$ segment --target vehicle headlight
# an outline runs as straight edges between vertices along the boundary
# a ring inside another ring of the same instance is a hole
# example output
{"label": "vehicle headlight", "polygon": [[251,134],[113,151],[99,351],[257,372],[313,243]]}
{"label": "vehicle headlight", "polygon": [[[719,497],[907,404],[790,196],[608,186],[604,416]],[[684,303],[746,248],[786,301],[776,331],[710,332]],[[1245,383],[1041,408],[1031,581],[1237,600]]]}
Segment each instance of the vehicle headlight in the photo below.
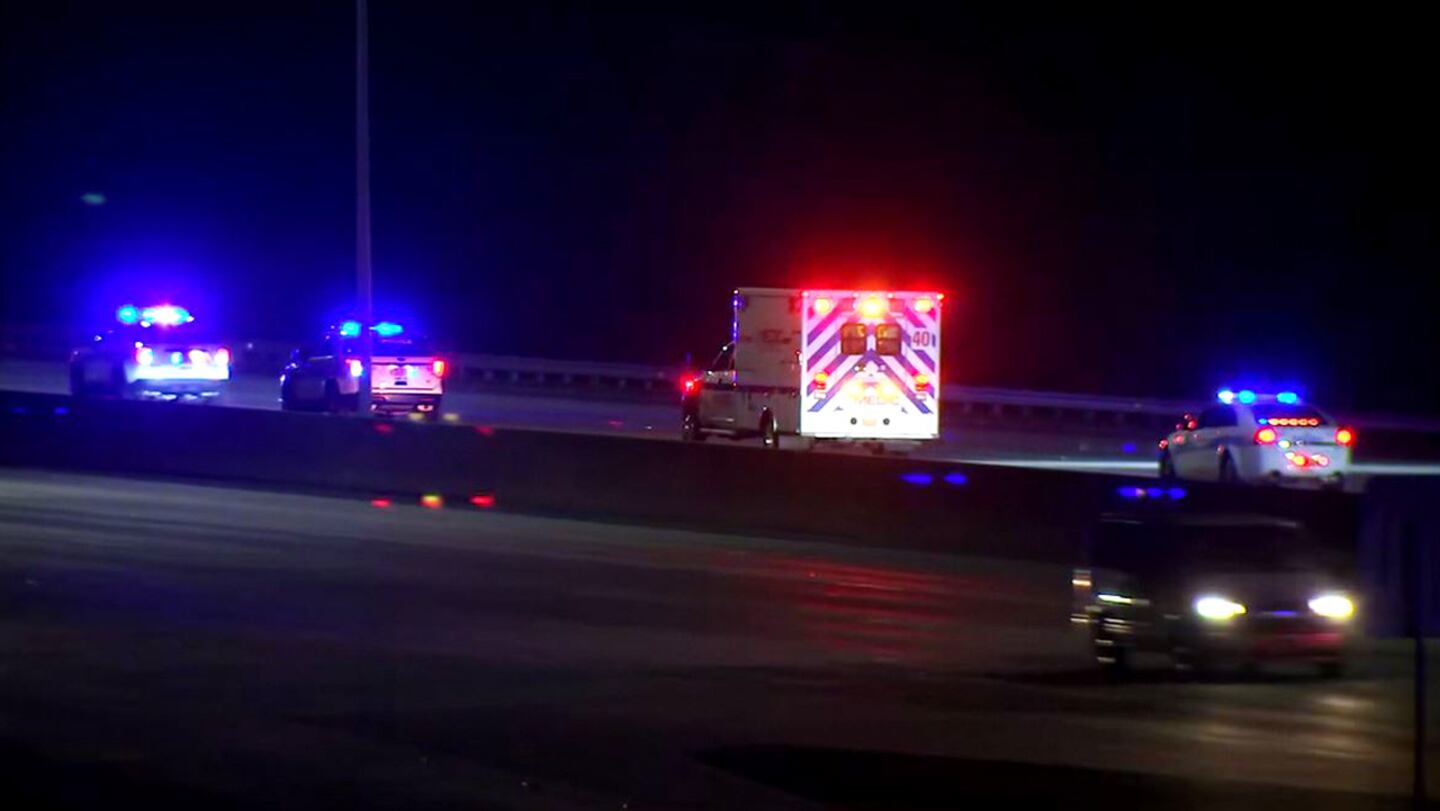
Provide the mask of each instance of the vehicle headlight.
{"label": "vehicle headlight", "polygon": [[1309,601],[1308,606],[1315,614],[1334,620],[1348,620],[1353,616],[1355,608],[1352,600],[1343,594],[1333,593],[1315,597]]}
{"label": "vehicle headlight", "polygon": [[1246,609],[1244,605],[1219,596],[1210,595],[1198,598],[1194,604],[1194,609],[1198,615],[1205,619],[1213,621],[1227,621],[1246,613]]}

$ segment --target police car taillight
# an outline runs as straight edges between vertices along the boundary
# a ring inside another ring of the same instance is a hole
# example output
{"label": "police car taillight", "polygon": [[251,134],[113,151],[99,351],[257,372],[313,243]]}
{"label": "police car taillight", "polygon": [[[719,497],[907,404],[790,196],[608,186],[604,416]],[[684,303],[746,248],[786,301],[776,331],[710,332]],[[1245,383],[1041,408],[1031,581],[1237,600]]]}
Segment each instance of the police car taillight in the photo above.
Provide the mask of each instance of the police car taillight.
{"label": "police car taillight", "polygon": [[1278,439],[1278,433],[1272,428],[1264,427],[1257,430],[1254,434],[1254,443],[1261,445],[1267,445],[1276,443]]}
{"label": "police car taillight", "polygon": [[135,353],[135,359],[138,364],[144,366],[149,366],[153,364],[154,358],[154,350],[149,347],[141,346],[136,348]]}
{"label": "police car taillight", "polygon": [[363,363],[360,359],[352,359],[347,360],[348,370],[351,376],[358,379],[363,375]]}
{"label": "police car taillight", "polygon": [[231,361],[231,356],[230,351],[225,347],[217,349],[213,357],[214,363],[218,366],[229,366]]}
{"label": "police car taillight", "polygon": [[1337,430],[1335,434],[1335,442],[1342,446],[1348,447],[1353,445],[1355,438],[1355,432],[1351,429],[1342,427]]}
{"label": "police car taillight", "polygon": [[447,362],[442,359],[436,359],[432,361],[432,373],[438,378],[442,378],[445,376],[447,369]]}

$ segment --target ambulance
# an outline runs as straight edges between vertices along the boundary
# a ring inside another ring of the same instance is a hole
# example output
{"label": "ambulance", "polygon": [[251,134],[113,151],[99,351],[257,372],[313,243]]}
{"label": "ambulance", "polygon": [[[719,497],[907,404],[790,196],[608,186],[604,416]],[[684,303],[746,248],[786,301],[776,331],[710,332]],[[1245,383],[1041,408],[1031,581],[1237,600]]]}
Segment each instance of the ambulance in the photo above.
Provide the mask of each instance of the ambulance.
{"label": "ambulance", "polygon": [[731,339],[703,372],[682,381],[682,439],[700,442],[711,436],[759,440],[764,447],[779,448],[781,435],[795,435],[813,444],[820,441],[862,443],[876,450],[899,448],[934,439],[939,435],[941,293],[879,290],[802,290],[744,287],[734,291]]}

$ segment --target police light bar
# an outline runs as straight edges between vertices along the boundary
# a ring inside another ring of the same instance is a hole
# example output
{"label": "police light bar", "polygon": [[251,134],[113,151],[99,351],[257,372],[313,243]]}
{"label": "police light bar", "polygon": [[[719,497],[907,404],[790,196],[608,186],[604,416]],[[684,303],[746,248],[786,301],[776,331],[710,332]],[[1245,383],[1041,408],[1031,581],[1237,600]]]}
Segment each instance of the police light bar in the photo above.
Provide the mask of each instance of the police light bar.
{"label": "police light bar", "polygon": [[[393,337],[404,333],[404,326],[394,322],[383,321],[375,324],[370,328],[381,337]],[[349,320],[339,324],[338,333],[342,338],[354,338],[359,336],[361,331],[361,325],[359,321]]]}
{"label": "police light bar", "polygon": [[176,326],[194,321],[194,317],[185,308],[168,304],[138,308],[127,303],[116,310],[116,318],[119,323],[129,326],[138,324],[142,327],[159,326],[165,327]]}
{"label": "police light bar", "polygon": [[1301,401],[1299,395],[1293,391],[1282,391],[1272,395],[1264,394],[1257,394],[1254,390],[1248,389],[1234,390],[1230,388],[1222,388],[1216,394],[1216,399],[1223,404],[1228,405],[1238,403],[1248,405],[1253,404],[1262,399],[1270,400],[1283,405],[1298,405]]}

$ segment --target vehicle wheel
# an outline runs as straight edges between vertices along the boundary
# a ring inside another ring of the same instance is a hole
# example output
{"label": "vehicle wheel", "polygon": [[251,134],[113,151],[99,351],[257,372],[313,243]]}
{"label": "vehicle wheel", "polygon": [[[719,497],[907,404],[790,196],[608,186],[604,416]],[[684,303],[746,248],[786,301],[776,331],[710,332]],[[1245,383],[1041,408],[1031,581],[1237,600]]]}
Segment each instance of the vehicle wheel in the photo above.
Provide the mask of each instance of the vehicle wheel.
{"label": "vehicle wheel", "polygon": [[1131,655],[1129,649],[1113,637],[1105,628],[1105,617],[1095,618],[1092,637],[1094,654],[1103,676],[1110,680],[1122,680],[1131,675],[1132,669]]}
{"label": "vehicle wheel", "polygon": [[73,363],[69,367],[69,383],[70,393],[72,397],[82,397],[88,394],[83,375],[83,366]]}
{"label": "vehicle wheel", "polygon": [[700,425],[698,409],[686,409],[682,414],[681,437],[682,441],[691,442],[703,442],[706,437]]}
{"label": "vehicle wheel", "polygon": [[1221,483],[1234,484],[1239,483],[1239,476],[1232,457],[1228,452],[1221,455],[1219,463],[1218,479]]}
{"label": "vehicle wheel", "polygon": [[422,421],[428,423],[436,423],[440,421],[441,415],[439,409],[426,412],[422,412]]}
{"label": "vehicle wheel", "polygon": [[1176,673],[1184,677],[1201,679],[1211,677],[1215,671],[1215,666],[1213,660],[1203,652],[1179,643],[1172,643],[1170,654]]}
{"label": "vehicle wheel", "polygon": [[125,398],[129,392],[126,382],[124,369],[123,366],[116,364],[111,371],[111,381],[106,394],[119,398]]}
{"label": "vehicle wheel", "polygon": [[1160,456],[1158,474],[1160,479],[1165,482],[1170,482],[1175,480],[1177,476],[1172,457],[1167,451]]}
{"label": "vehicle wheel", "polygon": [[760,434],[763,448],[778,449],[780,440],[779,439],[778,428],[772,415],[766,413],[761,417]]}

